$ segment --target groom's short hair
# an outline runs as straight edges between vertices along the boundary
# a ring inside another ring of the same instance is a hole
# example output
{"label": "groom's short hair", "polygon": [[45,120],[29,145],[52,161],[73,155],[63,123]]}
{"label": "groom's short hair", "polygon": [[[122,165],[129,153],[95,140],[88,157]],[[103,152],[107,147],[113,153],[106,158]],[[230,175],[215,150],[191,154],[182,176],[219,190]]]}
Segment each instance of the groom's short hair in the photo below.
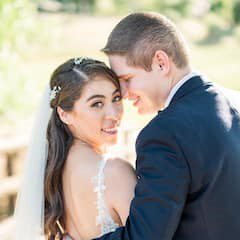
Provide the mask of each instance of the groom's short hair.
{"label": "groom's short hair", "polygon": [[147,70],[151,70],[151,66],[154,55],[157,50],[163,50],[172,60],[178,68],[186,67],[189,63],[187,46],[182,35],[171,21],[162,15],[157,13],[150,12],[146,13],[133,13],[122,19],[115,27],[112,31],[109,37],[106,46],[101,50],[108,55],[122,55],[127,57],[127,61],[129,65],[138,66],[142,67]]}

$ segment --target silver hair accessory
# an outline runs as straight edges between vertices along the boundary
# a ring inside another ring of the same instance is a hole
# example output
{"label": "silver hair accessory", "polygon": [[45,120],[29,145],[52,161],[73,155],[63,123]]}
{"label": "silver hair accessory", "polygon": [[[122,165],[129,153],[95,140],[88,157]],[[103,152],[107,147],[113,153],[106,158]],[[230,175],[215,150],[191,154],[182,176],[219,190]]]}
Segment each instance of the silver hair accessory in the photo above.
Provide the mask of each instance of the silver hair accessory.
{"label": "silver hair accessory", "polygon": [[81,64],[84,60],[88,60],[90,58],[84,57],[78,57],[80,58],[75,58],[74,60],[74,64],[77,65]]}
{"label": "silver hair accessory", "polygon": [[51,102],[54,98],[55,100],[56,95],[60,92],[61,88],[60,86],[54,86],[50,93],[50,100]]}

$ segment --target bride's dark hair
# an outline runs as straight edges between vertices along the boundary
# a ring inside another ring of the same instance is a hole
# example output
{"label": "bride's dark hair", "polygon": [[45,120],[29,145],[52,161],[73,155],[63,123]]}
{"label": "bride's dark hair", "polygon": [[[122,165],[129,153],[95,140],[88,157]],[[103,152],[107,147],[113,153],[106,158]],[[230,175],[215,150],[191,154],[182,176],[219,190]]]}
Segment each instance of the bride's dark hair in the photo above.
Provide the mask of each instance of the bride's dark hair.
{"label": "bride's dark hair", "polygon": [[96,77],[101,76],[109,80],[120,90],[120,86],[117,77],[114,72],[110,69],[102,62],[87,58],[80,58],[78,59],[71,59],[58,67],[53,73],[50,80],[51,98],[50,105],[52,109],[52,114],[48,125],[47,134],[47,138],[49,145],[47,160],[45,171],[44,188],[45,207],[44,218],[44,228],[45,234],[47,234],[49,239],[53,239],[57,234],[61,234],[57,221],[65,228],[64,216],[65,212],[63,196],[62,177],[63,168],[70,148],[73,142],[73,137],[67,125],[61,121],[57,111],[57,107],[61,107],[65,111],[72,111],[75,102],[80,98],[82,90],[88,82],[96,79]]}

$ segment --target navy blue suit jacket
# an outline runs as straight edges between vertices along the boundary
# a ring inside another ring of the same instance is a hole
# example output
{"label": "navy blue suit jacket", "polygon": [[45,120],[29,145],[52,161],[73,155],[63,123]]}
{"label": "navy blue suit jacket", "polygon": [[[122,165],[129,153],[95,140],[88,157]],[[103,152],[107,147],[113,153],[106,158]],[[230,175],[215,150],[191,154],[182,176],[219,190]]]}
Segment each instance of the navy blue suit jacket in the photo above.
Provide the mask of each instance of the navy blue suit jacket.
{"label": "navy blue suit jacket", "polygon": [[179,89],[168,107],[162,111],[142,130],[137,139],[136,146],[137,157],[136,169],[138,180],[135,191],[135,196],[131,203],[130,212],[126,226],[97,239],[100,240],[222,240],[235,240],[240,239],[240,113],[231,105],[218,88],[211,83],[205,81],[199,77],[193,77]]}

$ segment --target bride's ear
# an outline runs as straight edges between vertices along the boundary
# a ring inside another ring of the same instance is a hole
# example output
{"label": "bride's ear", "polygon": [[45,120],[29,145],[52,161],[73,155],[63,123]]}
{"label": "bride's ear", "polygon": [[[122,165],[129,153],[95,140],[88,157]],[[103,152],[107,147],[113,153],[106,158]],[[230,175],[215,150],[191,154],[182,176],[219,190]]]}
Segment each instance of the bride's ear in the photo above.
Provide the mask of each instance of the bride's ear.
{"label": "bride's ear", "polygon": [[58,106],[57,108],[57,112],[59,116],[59,117],[63,123],[67,124],[67,125],[71,123],[70,118],[71,120],[70,114],[62,109],[62,108]]}

